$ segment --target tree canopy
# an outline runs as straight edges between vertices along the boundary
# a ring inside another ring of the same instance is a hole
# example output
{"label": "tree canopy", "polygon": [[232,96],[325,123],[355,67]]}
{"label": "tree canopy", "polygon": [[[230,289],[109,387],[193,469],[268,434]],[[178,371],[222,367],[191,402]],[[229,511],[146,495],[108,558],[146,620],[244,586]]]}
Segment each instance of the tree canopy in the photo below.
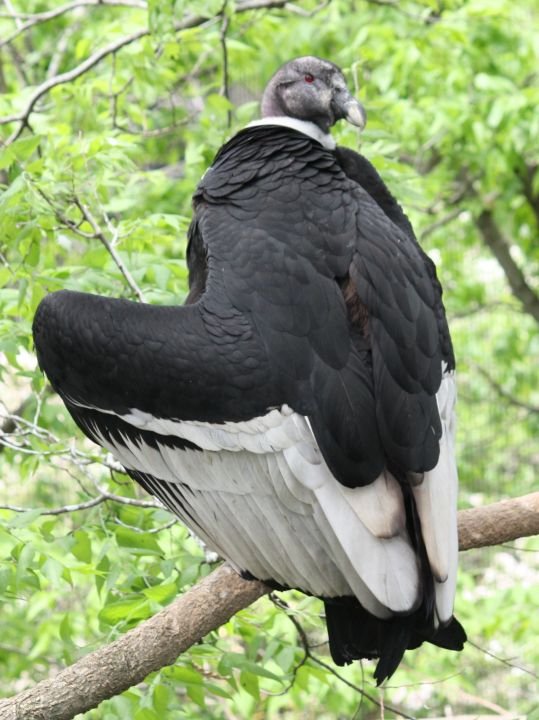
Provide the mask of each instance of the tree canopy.
{"label": "tree canopy", "polygon": [[[539,74],[539,11],[534,0],[334,0],[330,1],[224,0],[74,0],[70,2],[5,0],[0,17],[0,567],[2,696],[9,697],[120,635],[208,574],[215,561],[189,532],[129,480],[114,461],[83,439],[36,367],[30,326],[39,299],[52,290],[70,288],[162,304],[182,303],[186,293],[185,239],[193,190],[223,141],[257,115],[261,89],[277,67],[295,55],[315,54],[338,63],[370,115],[365,133],[337,125],[333,133],[339,143],[358,149],[372,161],[405,208],[425,249],[437,264],[457,354],[459,386],[459,458],[462,508],[527,493],[537,488],[539,416]],[[145,682],[83,715],[86,719],[228,718],[378,718],[385,703],[387,716],[434,717],[451,708],[454,714],[509,711],[536,718],[539,619],[536,612],[539,575],[537,538],[490,550],[463,554],[456,611],[472,640],[460,655],[429,647],[410,653],[385,690],[374,689],[368,664],[337,670],[328,658],[319,601],[292,593],[256,602]]]}

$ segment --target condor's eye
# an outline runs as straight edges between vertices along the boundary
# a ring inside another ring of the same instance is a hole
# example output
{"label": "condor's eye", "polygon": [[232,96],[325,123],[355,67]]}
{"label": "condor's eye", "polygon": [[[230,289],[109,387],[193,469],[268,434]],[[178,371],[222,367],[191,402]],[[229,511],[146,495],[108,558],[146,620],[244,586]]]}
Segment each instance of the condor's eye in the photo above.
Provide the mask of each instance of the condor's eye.
{"label": "condor's eye", "polygon": [[314,77],[312,74],[305,74],[304,77],[304,81],[308,83],[313,83],[315,78]]}

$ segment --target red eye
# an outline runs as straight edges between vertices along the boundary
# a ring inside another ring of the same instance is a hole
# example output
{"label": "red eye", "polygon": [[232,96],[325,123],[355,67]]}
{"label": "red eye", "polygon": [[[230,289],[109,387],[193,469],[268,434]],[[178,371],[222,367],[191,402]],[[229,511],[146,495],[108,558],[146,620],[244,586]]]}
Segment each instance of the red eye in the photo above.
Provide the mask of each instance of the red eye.
{"label": "red eye", "polygon": [[305,82],[310,83],[314,82],[315,77],[311,74],[305,74],[304,78]]}

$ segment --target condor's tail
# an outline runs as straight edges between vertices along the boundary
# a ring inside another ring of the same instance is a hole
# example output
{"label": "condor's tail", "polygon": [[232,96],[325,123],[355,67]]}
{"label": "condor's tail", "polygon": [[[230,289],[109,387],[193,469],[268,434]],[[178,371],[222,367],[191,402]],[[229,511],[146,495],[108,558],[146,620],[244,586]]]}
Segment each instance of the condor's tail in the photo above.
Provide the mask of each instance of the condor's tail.
{"label": "condor's tail", "polygon": [[387,620],[378,619],[366,611],[355,598],[348,597],[325,600],[325,609],[330,651],[334,662],[341,666],[348,664],[357,659],[379,659],[374,674],[378,686],[395,672],[406,650],[418,648],[425,641],[446,649],[458,651],[462,649],[466,639],[465,631],[456,618],[452,617],[448,623],[435,629],[422,626],[422,609],[407,616],[397,616]]}

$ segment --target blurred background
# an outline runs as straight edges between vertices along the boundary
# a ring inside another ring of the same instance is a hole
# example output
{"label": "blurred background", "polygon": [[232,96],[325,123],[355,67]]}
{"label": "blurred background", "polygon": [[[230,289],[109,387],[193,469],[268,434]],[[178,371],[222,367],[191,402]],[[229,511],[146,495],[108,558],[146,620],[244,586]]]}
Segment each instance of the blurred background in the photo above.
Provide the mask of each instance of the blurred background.
{"label": "blurred background", "polygon": [[[36,368],[30,325],[39,299],[52,290],[71,288],[165,304],[181,303],[186,293],[185,241],[193,189],[223,142],[257,115],[262,87],[280,64],[297,55],[314,54],[338,63],[368,112],[368,127],[360,137],[352,127],[334,127],[336,141],[360,151],[373,162],[410,217],[420,241],[438,267],[457,356],[459,388],[458,443],[462,508],[536,491],[539,449],[539,9],[535,0],[346,0],[285,2],[281,0],[175,1],[143,0],[4,0],[0,8],[0,612],[0,697],[13,695],[112,639],[150,615],[211,570],[211,561],[194,537],[124,475],[113,461],[81,437]],[[539,615],[539,538],[532,538],[489,549],[462,552],[456,611],[471,640],[460,655],[428,646],[409,654],[385,689],[374,687],[371,663],[336,669],[329,660],[319,601],[287,593],[288,611],[266,599],[245,610],[166,669],[86,715],[85,720],[196,718],[216,720],[485,717],[538,719]],[[310,643],[306,651],[298,626]]]}

